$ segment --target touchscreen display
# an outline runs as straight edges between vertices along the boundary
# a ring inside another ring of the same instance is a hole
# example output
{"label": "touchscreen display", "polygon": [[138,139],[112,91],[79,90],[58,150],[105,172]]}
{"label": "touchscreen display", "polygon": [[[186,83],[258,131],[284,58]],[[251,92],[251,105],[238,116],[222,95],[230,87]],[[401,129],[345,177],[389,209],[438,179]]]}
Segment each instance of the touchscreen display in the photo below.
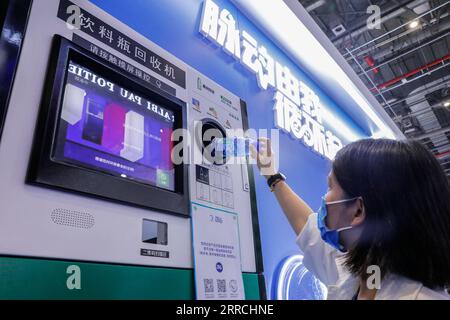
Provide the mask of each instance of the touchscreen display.
{"label": "touchscreen display", "polygon": [[175,117],[173,112],[161,105],[156,104],[149,100],[143,95],[132,91],[71,60],[68,67],[61,110],[53,153],[54,160],[94,170],[173,191],[175,187],[175,172],[171,159],[172,144],[171,137],[174,127]]}

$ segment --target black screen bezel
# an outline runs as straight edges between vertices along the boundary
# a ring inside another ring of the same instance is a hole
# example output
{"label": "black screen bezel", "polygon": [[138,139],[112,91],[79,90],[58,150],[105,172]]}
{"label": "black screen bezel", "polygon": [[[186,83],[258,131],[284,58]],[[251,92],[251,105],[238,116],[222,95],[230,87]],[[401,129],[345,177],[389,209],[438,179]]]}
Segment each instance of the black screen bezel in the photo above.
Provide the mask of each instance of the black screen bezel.
{"label": "black screen bezel", "polygon": [[143,96],[173,112],[175,117],[174,129],[186,128],[186,103],[154,87],[150,89],[139,84],[129,75],[115,66],[109,64],[93,54],[56,34],[54,41],[41,104],[30,163],[27,178],[27,183],[70,191],[83,194],[156,210],[177,215],[189,216],[188,168],[185,164],[175,165],[175,192],[147,184],[123,178],[72,164],[52,160],[53,147],[57,133],[66,81],[68,65],[70,61],[80,64],[94,72],[100,74],[111,81]]}

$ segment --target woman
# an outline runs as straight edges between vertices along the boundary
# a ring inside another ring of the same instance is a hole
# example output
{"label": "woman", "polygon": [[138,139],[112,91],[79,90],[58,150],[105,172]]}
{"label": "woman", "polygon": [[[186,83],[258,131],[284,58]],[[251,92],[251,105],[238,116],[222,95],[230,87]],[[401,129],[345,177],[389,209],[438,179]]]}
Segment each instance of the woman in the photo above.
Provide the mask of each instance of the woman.
{"label": "woman", "polygon": [[[328,287],[328,299],[449,299],[450,295],[444,290],[450,286],[450,186],[436,158],[419,143],[414,141],[376,140],[368,139],[350,144],[339,151],[332,165],[332,169],[328,177],[328,189],[318,213],[313,213],[312,209],[297,195],[292,191],[281,174],[271,174],[266,177],[280,205],[298,237],[297,242],[304,255],[304,265]],[[269,140],[260,140],[260,153],[252,149],[253,156],[258,158],[258,165],[274,163]]]}

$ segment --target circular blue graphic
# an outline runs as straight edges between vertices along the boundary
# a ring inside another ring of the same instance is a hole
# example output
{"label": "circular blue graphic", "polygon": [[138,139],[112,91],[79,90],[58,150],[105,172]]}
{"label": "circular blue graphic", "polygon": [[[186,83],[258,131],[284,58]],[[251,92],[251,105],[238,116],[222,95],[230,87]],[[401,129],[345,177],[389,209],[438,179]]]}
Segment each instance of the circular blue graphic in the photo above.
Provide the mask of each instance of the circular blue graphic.
{"label": "circular blue graphic", "polygon": [[216,269],[220,274],[223,270],[223,265],[219,262],[217,263],[216,264]]}
{"label": "circular blue graphic", "polygon": [[294,255],[282,260],[278,266],[276,274],[274,276],[272,292],[272,299],[281,300],[325,300],[327,297],[327,287],[321,282],[310,272],[306,268],[303,264],[303,255]]}

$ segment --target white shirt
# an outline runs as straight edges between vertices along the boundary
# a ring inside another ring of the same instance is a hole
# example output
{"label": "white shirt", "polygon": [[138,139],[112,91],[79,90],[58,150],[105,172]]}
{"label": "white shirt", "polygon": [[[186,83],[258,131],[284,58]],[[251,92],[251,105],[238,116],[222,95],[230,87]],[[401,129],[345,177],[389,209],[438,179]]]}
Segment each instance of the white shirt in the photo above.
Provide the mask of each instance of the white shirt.
{"label": "white shirt", "polygon": [[[328,287],[328,300],[350,300],[356,294],[359,284],[359,279],[353,277],[343,264],[344,262],[344,255],[322,240],[317,224],[317,212],[310,215],[305,226],[299,235],[296,242],[304,254],[303,262],[306,268]],[[389,274],[384,277],[374,299],[379,300],[429,300],[446,299],[450,300],[450,295],[444,291],[435,291],[428,288],[416,281],[394,274]]]}

